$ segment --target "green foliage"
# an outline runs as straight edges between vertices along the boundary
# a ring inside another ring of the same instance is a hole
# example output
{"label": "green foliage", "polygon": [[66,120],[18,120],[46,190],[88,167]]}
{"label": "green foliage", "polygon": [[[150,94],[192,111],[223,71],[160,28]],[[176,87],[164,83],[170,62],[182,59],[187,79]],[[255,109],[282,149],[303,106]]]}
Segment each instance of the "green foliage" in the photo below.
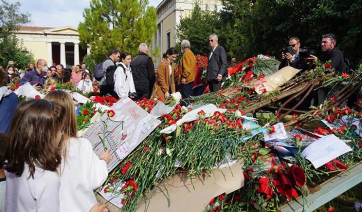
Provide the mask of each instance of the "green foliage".
{"label": "green foliage", "polygon": [[87,68],[92,74],[92,76],[94,75],[95,67],[98,63],[97,64],[93,58],[93,55],[92,54],[88,54],[90,55],[86,55],[83,59],[83,62],[86,64]]}
{"label": "green foliage", "polygon": [[156,63],[159,59],[161,55],[161,53],[159,47],[155,47],[157,48],[152,48],[151,51],[152,51],[151,53],[151,57],[153,61],[153,63]]}
{"label": "green foliage", "polygon": [[229,59],[234,55],[238,61],[260,54],[266,54],[275,56],[280,58],[280,50],[284,47],[288,45],[289,38],[295,36],[300,38],[302,46],[307,46],[320,44],[322,35],[328,33],[332,33],[336,35],[337,39],[337,46],[344,52],[345,56],[356,63],[362,56],[360,49],[362,48],[362,20],[360,16],[362,13],[362,0],[348,0],[344,1],[324,0],[307,0],[303,1],[295,0],[278,0],[274,1],[266,0],[223,0],[223,10],[216,13],[202,12],[197,3],[190,17],[182,19],[178,28],[178,34],[180,39],[184,38],[190,40],[194,53],[206,55],[209,51],[206,42],[208,34],[215,33],[219,36],[219,43],[224,46]]}
{"label": "green foliage", "polygon": [[157,18],[155,8],[147,6],[148,4],[148,0],[92,0],[90,3],[90,8],[85,8],[83,15],[85,20],[79,24],[78,29],[82,47],[83,45],[90,44],[92,57],[96,63],[98,63],[105,59],[111,49],[117,48],[121,51],[125,51],[130,52],[134,57],[138,52],[138,47],[140,43],[146,43],[150,44],[157,28],[156,22]]}
{"label": "green foliage", "polygon": [[15,37],[14,33],[18,30],[17,26],[28,23],[30,20],[30,14],[24,14],[19,12],[20,3],[18,2],[9,4],[6,0],[1,0],[0,5],[0,65],[6,67],[9,60],[14,61],[16,67],[21,68],[25,68],[29,62],[34,60],[31,54],[28,53],[24,47],[23,49],[22,43]]}
{"label": "green foliage", "polygon": [[176,34],[177,38],[181,41],[185,39],[189,40],[191,44],[191,49],[195,55],[207,55],[210,51],[210,47],[208,41],[209,35],[214,34],[212,33],[218,34],[219,30],[218,26],[220,25],[218,19],[216,15],[216,11],[210,12],[212,11],[202,11],[199,5],[201,3],[196,2],[193,10],[190,17],[184,17],[180,19],[180,24],[176,26]]}

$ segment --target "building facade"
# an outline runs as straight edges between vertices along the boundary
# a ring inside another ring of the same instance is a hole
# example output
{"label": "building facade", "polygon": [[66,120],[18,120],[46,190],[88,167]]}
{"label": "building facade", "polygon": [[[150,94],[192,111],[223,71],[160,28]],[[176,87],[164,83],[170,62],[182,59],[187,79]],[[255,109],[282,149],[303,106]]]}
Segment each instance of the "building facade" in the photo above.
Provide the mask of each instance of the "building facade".
{"label": "building facade", "polygon": [[[151,45],[154,50],[157,46],[161,52],[160,61],[162,58],[162,54],[165,53],[168,48],[175,46],[177,42],[176,33],[176,28],[180,23],[181,17],[188,17],[192,12],[194,7],[197,0],[164,0],[156,7],[157,15],[157,31],[154,37],[152,45]],[[218,11],[222,9],[222,0],[203,0],[199,2],[201,10],[208,10],[212,11],[216,8]]]}
{"label": "building facade", "polygon": [[35,59],[47,59],[48,66],[61,64],[67,67],[74,65],[80,64],[83,59],[83,57],[89,53],[89,49],[82,49],[79,45],[79,35],[77,29],[70,27],[63,27],[59,28],[49,27],[23,26],[20,26],[16,36],[22,42],[24,47],[33,55]]}

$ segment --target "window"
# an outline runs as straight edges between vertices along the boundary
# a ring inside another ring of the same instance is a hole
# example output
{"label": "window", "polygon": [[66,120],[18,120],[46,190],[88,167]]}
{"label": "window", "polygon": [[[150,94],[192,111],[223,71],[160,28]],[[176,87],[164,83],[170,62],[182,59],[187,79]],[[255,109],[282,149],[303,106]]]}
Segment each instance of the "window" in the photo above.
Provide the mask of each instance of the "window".
{"label": "window", "polygon": [[171,46],[170,45],[170,32],[171,31],[167,32],[166,39],[167,37],[167,40],[166,43],[167,41],[166,46],[168,50]]}

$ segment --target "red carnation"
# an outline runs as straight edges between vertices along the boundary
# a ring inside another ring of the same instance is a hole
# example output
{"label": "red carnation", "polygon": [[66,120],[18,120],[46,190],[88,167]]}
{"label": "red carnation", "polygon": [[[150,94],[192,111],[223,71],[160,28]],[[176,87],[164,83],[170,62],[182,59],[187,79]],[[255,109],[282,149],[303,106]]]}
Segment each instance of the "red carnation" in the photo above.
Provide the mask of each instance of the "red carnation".
{"label": "red carnation", "polygon": [[301,141],[302,140],[302,136],[298,134],[294,136],[295,140],[297,141]]}
{"label": "red carnation", "polygon": [[88,110],[84,110],[83,114],[86,115],[90,114],[89,113],[89,111]]}
{"label": "red carnation", "polygon": [[52,87],[50,90],[50,91],[54,91],[55,89],[55,87]]}
{"label": "red carnation", "polygon": [[121,173],[124,175],[128,170],[131,165],[131,162],[127,162],[123,167],[121,170]]}
{"label": "red carnation", "polygon": [[331,67],[331,64],[327,63],[326,65],[325,63],[325,68],[328,69],[332,68]]}
{"label": "red carnation", "polygon": [[201,110],[196,114],[201,115],[205,115],[205,112],[202,110]]}
{"label": "red carnation", "polygon": [[108,110],[107,113],[108,118],[109,117],[113,117],[115,114],[116,113],[112,110]]}
{"label": "red carnation", "polygon": [[334,207],[329,207],[328,210],[328,212],[333,212],[334,211]]}
{"label": "red carnation", "polygon": [[273,126],[272,125],[269,129],[269,133],[272,134],[275,132],[275,127]]}
{"label": "red carnation", "polygon": [[40,95],[36,95],[35,98],[36,99],[41,99]]}

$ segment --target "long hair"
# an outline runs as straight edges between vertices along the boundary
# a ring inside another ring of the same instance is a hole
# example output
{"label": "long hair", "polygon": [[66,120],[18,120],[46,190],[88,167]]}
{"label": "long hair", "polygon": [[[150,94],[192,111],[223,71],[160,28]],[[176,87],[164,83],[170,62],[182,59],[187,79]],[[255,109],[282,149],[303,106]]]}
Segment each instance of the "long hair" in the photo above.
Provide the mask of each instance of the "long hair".
{"label": "long hair", "polygon": [[5,160],[4,156],[5,152],[5,145],[8,141],[8,137],[6,133],[2,132],[0,132],[0,169],[2,169],[4,165]]}
{"label": "long hair", "polygon": [[70,82],[71,78],[71,73],[72,73],[70,69],[64,69],[63,74],[62,83],[65,84],[69,82]]}
{"label": "long hair", "polygon": [[0,67],[0,87],[5,86],[7,85],[8,81],[8,75],[4,68],[1,66]]}
{"label": "long hair", "polygon": [[62,115],[66,117],[66,120],[64,128],[64,133],[69,137],[77,137],[77,121],[75,111],[74,103],[72,97],[67,93],[63,91],[59,90],[55,90],[50,92],[46,95],[44,99],[61,104],[65,109],[65,113]]}
{"label": "long hair", "polygon": [[11,123],[9,132],[10,138],[8,144],[6,145],[5,158],[7,161],[5,168],[7,171],[19,176],[23,174],[25,162],[29,167],[30,177],[34,178],[35,168],[37,167],[44,170],[52,171],[56,171],[61,162],[61,151],[63,144],[58,134],[63,131],[63,127],[65,122],[65,116],[62,115],[65,113],[65,108],[59,104],[40,99],[34,99],[20,103],[15,111],[13,119]]}
{"label": "long hair", "polygon": [[56,78],[52,77],[48,78],[48,79],[45,85],[44,86],[45,89],[47,89],[51,88],[52,85],[57,83],[58,81]]}

